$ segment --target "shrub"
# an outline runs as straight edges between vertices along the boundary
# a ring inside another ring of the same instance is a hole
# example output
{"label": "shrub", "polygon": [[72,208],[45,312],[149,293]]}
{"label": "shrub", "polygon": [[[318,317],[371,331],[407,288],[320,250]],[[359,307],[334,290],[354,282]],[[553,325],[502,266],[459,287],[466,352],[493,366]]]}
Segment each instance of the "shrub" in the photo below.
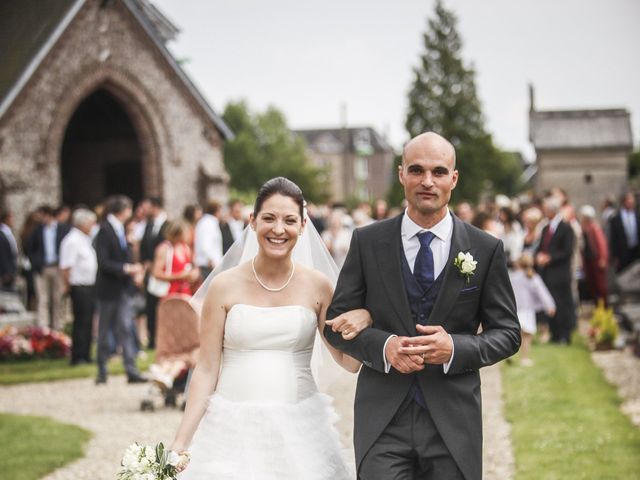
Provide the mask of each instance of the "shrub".
{"label": "shrub", "polygon": [[599,301],[597,306],[590,321],[589,337],[595,342],[596,347],[607,346],[612,346],[617,338],[619,329],[618,324],[612,309],[610,308],[605,308],[603,302]]}

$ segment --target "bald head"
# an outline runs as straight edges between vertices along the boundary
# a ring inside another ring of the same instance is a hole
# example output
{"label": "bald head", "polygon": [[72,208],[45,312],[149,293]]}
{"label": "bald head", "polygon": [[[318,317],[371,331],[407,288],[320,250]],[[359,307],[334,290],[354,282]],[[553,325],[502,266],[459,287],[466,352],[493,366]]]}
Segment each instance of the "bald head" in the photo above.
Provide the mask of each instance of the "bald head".
{"label": "bald head", "polygon": [[440,135],[434,132],[425,132],[413,138],[406,143],[403,149],[403,164],[411,154],[416,153],[428,156],[434,158],[439,158],[446,161],[452,161],[451,169],[455,169],[456,159],[455,148],[449,141]]}

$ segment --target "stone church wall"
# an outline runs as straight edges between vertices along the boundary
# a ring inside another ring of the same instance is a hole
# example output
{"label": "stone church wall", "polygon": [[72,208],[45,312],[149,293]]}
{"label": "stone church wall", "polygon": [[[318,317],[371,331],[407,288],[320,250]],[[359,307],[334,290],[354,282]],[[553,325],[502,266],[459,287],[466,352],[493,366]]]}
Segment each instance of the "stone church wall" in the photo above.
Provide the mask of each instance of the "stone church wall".
{"label": "stone church wall", "polygon": [[[44,203],[56,205],[61,202],[60,156],[66,127],[79,103],[98,88],[103,87],[121,102],[135,126],[143,151],[143,194],[162,196],[170,215],[178,216],[184,205],[198,201],[198,172],[203,171],[213,177],[226,178],[222,158],[222,139],[220,134],[166,62],[151,40],[123,4],[111,1],[104,9],[99,1],[88,1],[81,9],[0,122],[0,169],[7,206],[15,212],[18,226],[27,212]],[[226,196],[226,188],[216,189],[220,197]]]}

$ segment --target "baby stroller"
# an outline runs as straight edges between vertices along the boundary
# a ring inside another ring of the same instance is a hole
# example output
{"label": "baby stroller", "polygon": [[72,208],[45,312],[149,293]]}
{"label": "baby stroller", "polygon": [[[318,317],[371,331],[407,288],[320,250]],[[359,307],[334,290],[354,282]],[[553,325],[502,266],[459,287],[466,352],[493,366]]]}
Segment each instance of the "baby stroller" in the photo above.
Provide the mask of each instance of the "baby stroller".
{"label": "baby stroller", "polygon": [[184,394],[186,389],[190,372],[194,368],[199,345],[199,326],[198,315],[189,302],[189,295],[174,294],[169,296],[161,301],[158,307],[157,318],[156,354],[154,363],[150,368],[152,382],[146,396],[141,402],[140,407],[141,411],[155,411],[155,399],[163,398],[164,406],[177,407],[179,396]]}

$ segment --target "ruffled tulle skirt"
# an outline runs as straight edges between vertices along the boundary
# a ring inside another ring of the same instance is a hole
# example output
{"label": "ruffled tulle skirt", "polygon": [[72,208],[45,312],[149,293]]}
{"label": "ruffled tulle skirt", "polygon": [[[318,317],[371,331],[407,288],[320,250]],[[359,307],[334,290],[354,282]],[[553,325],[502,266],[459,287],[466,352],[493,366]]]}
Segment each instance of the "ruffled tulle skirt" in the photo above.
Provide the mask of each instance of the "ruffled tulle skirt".
{"label": "ruffled tulle skirt", "polygon": [[317,393],[297,403],[255,403],[230,401],[215,393],[211,398],[208,409],[199,426],[190,448],[192,459],[187,469],[179,476],[179,480],[234,480],[345,480],[355,478],[345,462],[345,453],[340,444],[338,433],[333,425],[338,420],[328,395]]}

